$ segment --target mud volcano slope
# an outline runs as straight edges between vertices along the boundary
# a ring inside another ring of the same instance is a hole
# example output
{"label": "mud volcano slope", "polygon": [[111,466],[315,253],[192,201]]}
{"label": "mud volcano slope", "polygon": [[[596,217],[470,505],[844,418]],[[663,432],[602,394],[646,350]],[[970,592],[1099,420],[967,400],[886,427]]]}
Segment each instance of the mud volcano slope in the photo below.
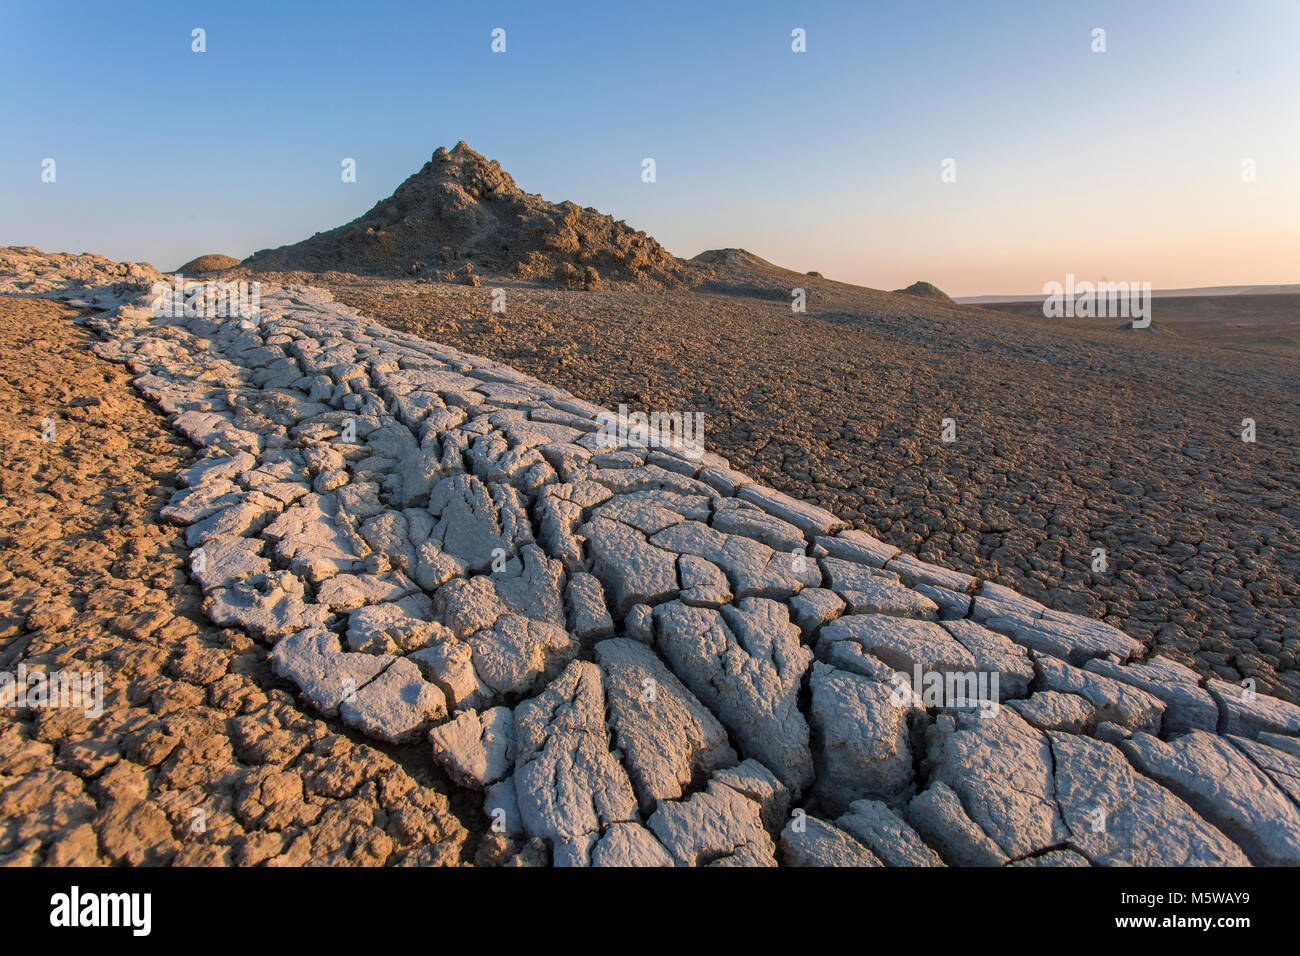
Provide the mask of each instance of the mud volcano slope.
{"label": "mud volcano slope", "polygon": [[532,278],[556,278],[569,284],[593,284],[603,278],[651,283],[677,283],[683,271],[677,260],[649,236],[595,210],[567,202],[556,204],[520,190],[507,172],[461,142],[450,151],[440,147],[425,166],[364,215],[350,223],[295,244],[257,252],[242,264],[258,271],[340,271],[389,276],[444,272],[464,275],[482,271]]}
{"label": "mud volcano slope", "polygon": [[379,325],[310,286],[265,286],[261,322],[152,316],[146,293],[84,275],[75,285],[64,264],[25,254],[0,290],[94,303],[99,355],[129,365],[137,388],[163,408],[175,429],[204,450],[162,516],[183,527],[210,620],[263,641],[276,672],[297,687],[301,704],[385,743],[412,742],[480,799],[496,840],[528,862],[567,865],[1300,865],[1300,708],[1224,681],[1203,678],[1101,621],[1048,608],[996,583],[925,562],[850,527],[833,513],[754,482],[717,455],[635,442],[608,448],[602,409],[508,366]]}

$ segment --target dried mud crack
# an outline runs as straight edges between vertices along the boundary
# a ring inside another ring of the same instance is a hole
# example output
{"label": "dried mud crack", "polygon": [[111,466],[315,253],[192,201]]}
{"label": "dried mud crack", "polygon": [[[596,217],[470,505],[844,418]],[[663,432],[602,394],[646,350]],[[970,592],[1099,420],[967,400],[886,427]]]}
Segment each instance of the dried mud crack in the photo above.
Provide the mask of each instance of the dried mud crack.
{"label": "dried mud crack", "polygon": [[[311,864],[456,863],[469,856],[469,832],[455,816],[427,755],[382,751],[359,741],[354,733],[301,712],[287,683],[271,674],[265,649],[240,631],[215,627],[201,615],[202,592],[187,580],[182,533],[157,515],[176,489],[175,475],[193,463],[193,448],[131,389],[129,372],[90,353],[95,336],[71,324],[75,311],[48,301],[0,297],[0,398],[9,412],[0,430],[0,645],[0,670],[102,672],[104,679],[103,715],[90,717],[83,708],[0,710],[0,854],[6,864]],[[472,801],[451,804],[479,831],[483,829]],[[45,419],[55,423],[51,442],[41,441]]]}
{"label": "dried mud crack", "polygon": [[[221,714],[227,683],[248,678],[228,664],[218,679],[196,664],[178,665],[185,688],[155,689],[177,649],[124,650],[76,627],[92,598],[49,619],[25,605],[4,650],[53,671],[88,654],[113,675],[115,720],[138,720],[118,739],[113,722],[89,729],[86,747],[111,759],[84,776],[57,767],[60,732],[83,717],[46,708],[5,724],[15,751],[3,791],[16,862],[61,861],[63,842],[170,830],[161,851],[119,845],[113,859],[181,858],[185,803],[221,787],[206,776],[225,763],[189,751],[199,743],[234,751],[227,801],[206,820],[276,831],[281,861],[437,862],[469,855],[465,834],[432,782],[410,784],[405,767],[304,714],[306,710],[384,744],[421,749],[482,807],[487,827],[474,860],[521,865],[1267,865],[1300,863],[1300,708],[1238,684],[1208,678],[1104,621],[1051,608],[990,580],[923,561],[857,529],[832,512],[753,481],[717,455],[630,441],[610,448],[601,408],[508,366],[381,325],[308,286],[264,284],[259,320],[154,312],[145,270],[92,257],[6,250],[0,293],[51,296],[88,309],[96,354],[130,368],[132,382],[202,454],[157,462],[183,470],[159,517],[184,528],[185,558],[211,623],[183,646],[233,659],[259,642],[296,695],[247,683],[235,711]],[[194,603],[168,528],[144,568],[169,620]],[[289,728],[331,742],[325,752],[278,743]],[[103,792],[127,821],[90,822]],[[241,862],[229,844],[183,862]],[[63,647],[42,629],[63,618],[74,634]],[[35,581],[74,555],[24,566]],[[71,797],[56,820],[43,815],[64,787]],[[138,608],[110,605],[121,632]],[[154,577],[170,552],[170,590]],[[272,751],[277,766],[238,766]],[[21,435],[40,442],[35,411]],[[413,805],[389,809],[395,791]]]}

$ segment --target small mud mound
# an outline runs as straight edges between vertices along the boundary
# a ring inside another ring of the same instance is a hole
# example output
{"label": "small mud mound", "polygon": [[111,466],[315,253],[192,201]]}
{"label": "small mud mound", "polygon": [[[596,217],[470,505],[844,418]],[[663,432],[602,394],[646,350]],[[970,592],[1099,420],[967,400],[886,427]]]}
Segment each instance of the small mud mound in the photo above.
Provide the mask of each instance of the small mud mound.
{"label": "small mud mound", "polygon": [[778,269],[783,272],[788,271],[742,248],[726,248],[720,249],[707,250],[693,257],[693,261],[716,265],[757,268]]}
{"label": "small mud mound", "polygon": [[929,282],[918,281],[903,289],[893,290],[895,294],[905,294],[945,302],[953,301],[947,294]]}
{"label": "small mud mound", "polygon": [[258,271],[342,271],[373,275],[426,275],[445,281],[464,281],[479,270],[527,278],[554,278],[559,284],[593,287],[601,278],[673,285],[681,283],[684,270],[680,262],[649,236],[595,210],[567,202],[555,204],[521,190],[499,164],[480,155],[462,142],[450,151],[440,147],[425,166],[364,215],[350,223],[295,244],[253,254],[243,265]]}
{"label": "small mud mound", "polygon": [[180,273],[193,273],[217,271],[233,268],[239,265],[241,260],[233,257],[219,254],[208,254],[196,258],[179,267],[176,271]]}

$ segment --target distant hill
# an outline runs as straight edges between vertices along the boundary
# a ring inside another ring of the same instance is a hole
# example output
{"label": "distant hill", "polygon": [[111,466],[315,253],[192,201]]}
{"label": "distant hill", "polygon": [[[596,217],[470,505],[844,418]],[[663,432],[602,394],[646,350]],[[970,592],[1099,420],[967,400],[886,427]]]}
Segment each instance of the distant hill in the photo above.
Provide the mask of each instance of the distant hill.
{"label": "distant hill", "polygon": [[923,281],[918,281],[903,289],[893,290],[895,294],[904,294],[946,302],[954,302],[949,296],[931,283]]}
{"label": "distant hill", "polygon": [[812,278],[825,280],[825,276],[817,271],[798,272],[778,265],[743,248],[735,247],[705,250],[688,261],[713,270],[715,275],[720,275],[719,267],[729,273],[790,278]]}
{"label": "distant hill", "polygon": [[693,257],[692,261],[715,265],[722,265],[734,267],[745,267],[783,271],[789,271],[770,262],[742,248],[723,248],[707,250]]}
{"label": "distant hill", "polygon": [[180,273],[186,273],[218,271],[236,267],[241,261],[233,257],[219,254],[208,254],[196,258],[179,267],[176,271]]}
{"label": "distant hill", "polygon": [[449,151],[440,147],[423,167],[364,215],[349,223],[291,245],[254,253],[242,265],[258,271],[339,271],[390,276],[441,273],[440,278],[465,277],[481,270],[528,278],[555,278],[565,284],[591,284],[603,278],[674,285],[682,279],[683,265],[651,237],[593,209],[566,202],[555,204],[521,190],[497,162],[488,160],[462,142]]}

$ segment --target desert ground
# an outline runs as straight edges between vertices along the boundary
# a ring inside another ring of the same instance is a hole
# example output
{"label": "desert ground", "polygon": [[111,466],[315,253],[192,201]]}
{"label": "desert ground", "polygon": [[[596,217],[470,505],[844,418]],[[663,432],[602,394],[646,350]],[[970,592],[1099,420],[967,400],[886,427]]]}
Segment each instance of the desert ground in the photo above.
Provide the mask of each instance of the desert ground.
{"label": "desert ground", "polygon": [[[97,672],[104,684],[97,710],[30,695],[0,710],[0,861],[13,865],[1005,866],[1300,865],[1300,460],[1296,356],[1275,345],[1095,328],[955,303],[924,281],[887,293],[790,271],[737,248],[679,260],[648,236],[595,210],[523,193],[503,169],[463,145],[440,150],[392,195],[350,224],[241,260],[212,253],[177,270],[223,294],[201,309],[168,308],[153,266],[15,247],[0,250],[0,388],[12,413],[0,431],[0,677]],[[645,437],[610,442],[606,408],[704,416],[703,451]],[[257,282],[257,314],[232,309]]]}

